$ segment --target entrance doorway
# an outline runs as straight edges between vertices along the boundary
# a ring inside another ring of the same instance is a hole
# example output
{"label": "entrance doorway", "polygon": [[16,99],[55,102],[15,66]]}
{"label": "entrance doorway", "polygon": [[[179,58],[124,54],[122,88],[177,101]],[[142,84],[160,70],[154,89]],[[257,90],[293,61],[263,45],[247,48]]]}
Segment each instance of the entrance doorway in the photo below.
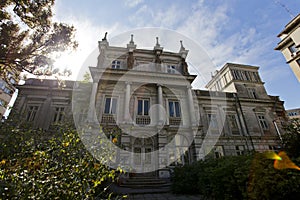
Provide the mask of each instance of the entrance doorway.
{"label": "entrance doorway", "polygon": [[[156,163],[154,159],[154,143],[152,139],[150,138],[136,138],[133,143],[133,151],[135,154],[132,161],[133,165],[137,170],[139,172],[151,172],[155,170],[155,167]],[[143,173],[144,175],[146,174],[144,173]],[[152,173],[151,173],[149,174],[154,174]]]}

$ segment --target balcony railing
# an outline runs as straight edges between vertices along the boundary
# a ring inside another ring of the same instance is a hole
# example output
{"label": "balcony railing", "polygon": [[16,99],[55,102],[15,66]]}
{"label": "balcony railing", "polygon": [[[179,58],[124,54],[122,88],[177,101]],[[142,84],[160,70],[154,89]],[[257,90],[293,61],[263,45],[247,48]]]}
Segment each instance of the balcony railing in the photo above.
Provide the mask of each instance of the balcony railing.
{"label": "balcony railing", "polygon": [[170,117],[169,119],[169,123],[170,125],[179,126],[181,123],[181,117]]}
{"label": "balcony railing", "polygon": [[149,125],[151,121],[150,116],[137,116],[136,119],[136,124],[143,125]]}
{"label": "balcony railing", "polygon": [[101,123],[111,124],[115,124],[116,123],[115,116],[116,115],[108,114],[103,114],[101,121]]}

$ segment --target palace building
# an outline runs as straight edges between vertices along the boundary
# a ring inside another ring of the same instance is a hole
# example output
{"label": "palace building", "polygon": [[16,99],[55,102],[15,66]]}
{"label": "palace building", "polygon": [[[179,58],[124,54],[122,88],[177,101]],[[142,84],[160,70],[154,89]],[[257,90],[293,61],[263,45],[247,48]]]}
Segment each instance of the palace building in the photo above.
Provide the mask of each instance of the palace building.
{"label": "palace building", "polygon": [[137,172],[147,172],[158,171],[156,175],[162,177],[167,176],[166,171],[170,166],[187,164],[208,157],[220,157],[230,155],[240,155],[250,151],[263,151],[277,149],[280,145],[281,134],[283,134],[282,125],[286,119],[283,103],[278,96],[272,96],[267,93],[258,71],[260,67],[230,63],[225,64],[223,68],[216,72],[206,86],[207,90],[192,89],[191,85],[197,76],[191,75],[186,60],[189,51],[181,44],[178,52],[172,52],[164,51],[158,40],[152,49],[138,49],[132,37],[126,47],[110,46],[106,37],[99,41],[99,54],[96,66],[89,68],[93,83],[66,81],[64,87],[59,87],[59,83],[55,80],[46,80],[30,79],[23,85],[18,86],[19,94],[14,107],[14,111],[23,114],[23,120],[31,123],[35,128],[51,129],[58,123],[71,120],[81,131],[85,125],[89,124],[92,128],[86,129],[92,136],[93,127],[99,131],[99,125],[108,139],[118,148],[114,162],[130,166]]}

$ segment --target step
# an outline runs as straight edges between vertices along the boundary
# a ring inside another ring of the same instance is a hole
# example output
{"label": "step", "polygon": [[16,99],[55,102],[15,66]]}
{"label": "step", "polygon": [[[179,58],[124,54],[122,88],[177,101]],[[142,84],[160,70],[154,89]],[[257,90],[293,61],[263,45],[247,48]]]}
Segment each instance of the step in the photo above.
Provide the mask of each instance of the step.
{"label": "step", "polygon": [[115,184],[113,184],[109,189],[110,191],[115,193],[118,194],[148,194],[155,193],[153,194],[164,193],[169,193],[171,191],[171,187],[165,187],[155,188],[151,187],[147,188],[140,188],[122,187]]}
{"label": "step", "polygon": [[140,179],[136,180],[138,179],[128,179],[124,180],[124,182],[131,183],[150,183],[148,184],[155,183],[163,183],[168,182],[168,181],[160,179],[147,179],[149,180]]}

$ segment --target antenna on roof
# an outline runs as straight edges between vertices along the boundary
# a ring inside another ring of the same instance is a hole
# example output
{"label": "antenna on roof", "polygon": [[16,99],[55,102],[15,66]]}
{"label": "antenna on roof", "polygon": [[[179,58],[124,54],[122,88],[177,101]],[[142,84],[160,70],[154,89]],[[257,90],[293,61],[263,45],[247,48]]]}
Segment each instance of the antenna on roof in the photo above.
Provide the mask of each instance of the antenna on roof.
{"label": "antenna on roof", "polygon": [[274,2],[281,6],[281,7],[285,9],[285,11],[289,14],[291,18],[294,18],[295,16],[288,7],[283,4],[284,3],[279,2],[279,0],[274,0]]}

